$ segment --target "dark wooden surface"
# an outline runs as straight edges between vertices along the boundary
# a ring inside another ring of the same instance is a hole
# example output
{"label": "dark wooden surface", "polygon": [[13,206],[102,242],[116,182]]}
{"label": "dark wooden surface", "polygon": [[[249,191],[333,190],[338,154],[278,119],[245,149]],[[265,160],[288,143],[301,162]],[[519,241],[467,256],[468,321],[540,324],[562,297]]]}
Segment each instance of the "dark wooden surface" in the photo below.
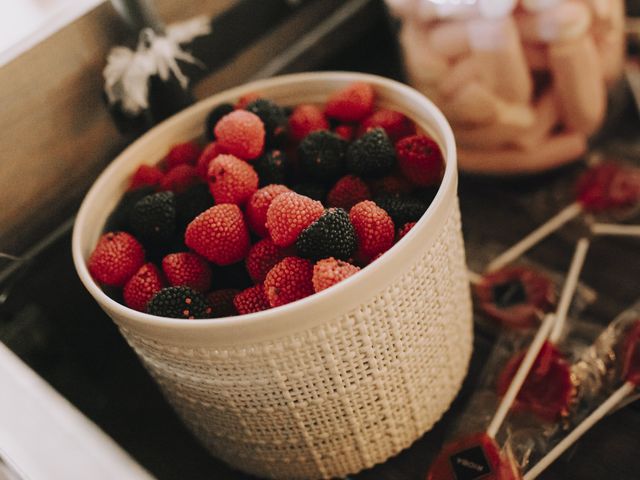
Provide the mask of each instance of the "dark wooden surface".
{"label": "dark wooden surface", "polygon": [[[248,477],[232,470],[208,454],[182,425],[113,325],[82,287],[71,263],[69,233],[64,233],[34,260],[31,266],[1,286],[5,290],[10,287],[8,301],[0,306],[0,340],[6,343],[57,389],[100,426],[152,473],[162,480],[197,480],[201,479],[240,480]],[[461,176],[460,195],[468,260],[472,266],[480,266],[494,253],[514,242],[562,206],[569,199],[574,178],[584,166],[576,165],[541,177],[516,179],[485,179]],[[640,476],[640,408],[634,404],[605,419],[540,478],[576,480],[638,480]],[[585,311],[582,320],[603,326],[640,296],[640,240],[605,239],[595,242],[589,254],[582,280],[598,292],[598,300]],[[355,476],[359,480],[423,480],[433,457],[441,446],[451,422],[462,409],[494,341],[493,332],[477,326],[474,354],[465,386],[452,408],[438,424],[411,447],[385,463]],[[338,51],[315,51],[313,66],[301,61],[293,69],[317,68],[361,70],[401,78],[401,71],[396,49],[385,18],[377,14],[367,20],[373,27],[353,38],[345,36]],[[530,258],[550,269],[562,272],[568,265],[575,238],[571,227],[546,240],[530,253]],[[639,127],[635,115],[629,110],[597,147],[638,152],[633,143]]]}

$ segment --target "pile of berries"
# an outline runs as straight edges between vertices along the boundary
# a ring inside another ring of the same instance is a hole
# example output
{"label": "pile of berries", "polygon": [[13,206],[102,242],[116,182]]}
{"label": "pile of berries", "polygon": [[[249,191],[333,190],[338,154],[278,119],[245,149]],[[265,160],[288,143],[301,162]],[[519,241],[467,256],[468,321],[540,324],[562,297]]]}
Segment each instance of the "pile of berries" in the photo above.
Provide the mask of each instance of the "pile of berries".
{"label": "pile of berries", "polygon": [[206,146],[191,141],[173,146],[158,166],[141,165],[133,174],[129,188],[109,218],[103,234],[88,261],[89,272],[108,294],[135,310],[172,318],[214,318],[256,312],[283,305],[327,289],[370,264],[408,233],[428,207],[438,188],[445,168],[440,148],[429,136],[417,132],[414,123],[400,112],[376,107],[376,93],[370,84],[358,82],[330,95],[325,105],[305,104],[284,108],[257,92],[239,99],[236,104],[218,104],[206,118]]}

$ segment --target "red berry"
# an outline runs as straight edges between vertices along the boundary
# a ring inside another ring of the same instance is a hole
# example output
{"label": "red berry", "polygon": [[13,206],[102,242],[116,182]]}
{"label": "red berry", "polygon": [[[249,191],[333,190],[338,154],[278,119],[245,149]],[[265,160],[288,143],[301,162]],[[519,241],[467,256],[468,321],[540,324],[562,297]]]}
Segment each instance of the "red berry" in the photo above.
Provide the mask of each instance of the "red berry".
{"label": "red berry", "polygon": [[404,224],[398,231],[398,241],[402,239],[416,224],[418,222],[411,222]]}
{"label": "red berry", "polygon": [[207,301],[212,309],[212,318],[219,318],[223,317],[234,316],[238,314],[238,312],[234,304],[234,297],[241,291],[237,289],[222,289],[218,290],[215,290],[209,293],[206,297]]}
{"label": "red berry", "polygon": [[199,215],[188,225],[185,234],[185,242],[187,246],[207,259],[217,265],[229,265],[240,261],[246,257],[250,244],[249,235],[241,211],[237,205],[229,204],[221,204],[210,208]]}
{"label": "red berry", "polygon": [[253,168],[246,162],[232,155],[226,154],[222,154],[213,159],[209,165],[208,174],[209,188],[216,203],[231,203],[239,205],[244,205],[251,196],[257,191],[259,179],[257,174]]}
{"label": "red berry", "polygon": [[236,309],[240,315],[249,314],[269,309],[271,306],[266,296],[264,287],[261,283],[252,287],[250,287],[237,294],[234,298],[233,303]]}
{"label": "red berry", "polygon": [[391,174],[378,179],[373,179],[369,180],[369,186],[374,195],[387,194],[407,194],[414,190],[414,187],[404,176]]}
{"label": "red berry", "polygon": [[272,184],[264,187],[256,191],[249,200],[246,209],[246,218],[249,228],[255,233],[261,237],[267,237],[269,233],[266,226],[267,216],[267,212],[270,205],[274,198],[283,193],[292,191],[284,185]]}
{"label": "red berry", "polygon": [[396,144],[396,148],[398,163],[403,174],[413,183],[420,186],[428,186],[436,184],[441,180],[444,169],[444,161],[440,148],[435,141],[426,135],[419,134],[403,138]]}
{"label": "red berry", "polygon": [[158,186],[163,178],[164,174],[158,167],[147,165],[140,165],[133,175],[130,183],[129,190],[134,190],[144,186]]}
{"label": "red berry", "polygon": [[358,240],[358,256],[367,261],[371,260],[383,253],[393,246],[395,237],[395,230],[393,221],[386,211],[379,207],[372,201],[364,201],[355,205],[351,210],[349,215],[352,223],[356,231],[356,235]]}
{"label": "red berry", "polygon": [[259,283],[263,282],[267,274],[272,267],[287,256],[283,249],[275,245],[271,239],[266,238],[259,241],[252,246],[245,261],[247,270],[250,276],[255,283]]}
{"label": "red berry", "polygon": [[587,211],[597,213],[612,209],[628,207],[632,207],[640,201],[640,169],[627,167],[611,162],[606,162],[589,169],[577,180],[577,199]]}
{"label": "red berry", "polygon": [[315,292],[319,292],[332,286],[358,272],[360,268],[347,262],[330,257],[330,258],[320,260],[314,265],[312,281]]}
{"label": "red berry", "polygon": [[300,233],[312,223],[320,217],[324,211],[323,203],[311,199],[293,192],[285,192],[275,197],[268,209],[266,225],[270,235],[276,245],[283,247],[291,246],[297,239]]}
{"label": "red berry", "polygon": [[403,114],[394,110],[384,109],[380,109],[368,117],[362,122],[361,133],[364,133],[369,130],[378,127],[383,128],[393,143],[403,138],[415,134],[416,129],[413,122]]}
{"label": "red berry", "polygon": [[265,139],[265,129],[262,121],[256,114],[243,110],[237,110],[226,115],[220,119],[216,125],[214,130],[218,145],[227,152],[245,160],[249,160],[254,159],[260,156],[263,150]]}
{"label": "red berry", "polygon": [[252,102],[265,96],[261,92],[250,92],[240,97],[235,105],[235,109],[243,109],[247,106]]}
{"label": "red berry", "polygon": [[372,113],[374,106],[375,94],[372,86],[364,82],[356,82],[343,89],[333,93],[328,100],[325,109],[325,113],[330,117],[346,122],[356,122],[362,120]]}
{"label": "red berry", "polygon": [[88,261],[88,269],[95,280],[102,284],[117,287],[122,287],[138,270],[144,263],[145,252],[141,244],[131,235],[125,232],[110,232],[102,235]]}
{"label": "red berry", "polygon": [[210,142],[205,148],[202,153],[199,157],[196,166],[196,170],[198,174],[203,180],[207,181],[207,175],[210,162],[220,154],[225,153],[220,147],[217,142]]}
{"label": "red berry", "polygon": [[345,124],[335,126],[334,133],[342,138],[347,141],[352,141],[354,138],[356,133],[355,128],[351,125]]}
{"label": "red berry", "polygon": [[328,207],[338,207],[343,208],[348,211],[356,204],[362,201],[371,199],[371,193],[366,183],[358,177],[353,175],[346,175],[337,181],[327,195],[327,203]]}
{"label": "red berry", "polygon": [[160,183],[160,190],[165,191],[171,191],[175,193],[183,193],[195,184],[201,181],[196,170],[192,165],[182,164],[174,167],[165,174]]}
{"label": "red berry", "polygon": [[187,286],[199,292],[205,292],[209,289],[211,282],[211,269],[205,259],[196,254],[187,252],[171,253],[162,259],[162,268],[167,279],[171,286]]}
{"label": "red berry", "polygon": [[289,131],[293,140],[300,141],[313,131],[329,129],[329,124],[322,111],[317,106],[308,104],[301,104],[295,108],[289,118]]}
{"label": "red berry", "polygon": [[173,146],[170,150],[166,157],[167,164],[170,170],[171,169],[178,165],[187,164],[193,166],[195,165],[202,151],[202,148],[194,142],[185,142]]}
{"label": "red berry", "polygon": [[273,307],[281,306],[313,294],[314,292],[312,281],[313,271],[313,264],[311,261],[297,257],[286,257],[272,268],[268,273],[265,279],[264,285],[266,294],[270,304]]}
{"label": "red berry", "polygon": [[152,263],[147,263],[142,266],[128,281],[125,285],[123,291],[123,296],[125,304],[129,307],[138,311],[145,312],[148,303],[154,295],[167,285],[158,267]]}

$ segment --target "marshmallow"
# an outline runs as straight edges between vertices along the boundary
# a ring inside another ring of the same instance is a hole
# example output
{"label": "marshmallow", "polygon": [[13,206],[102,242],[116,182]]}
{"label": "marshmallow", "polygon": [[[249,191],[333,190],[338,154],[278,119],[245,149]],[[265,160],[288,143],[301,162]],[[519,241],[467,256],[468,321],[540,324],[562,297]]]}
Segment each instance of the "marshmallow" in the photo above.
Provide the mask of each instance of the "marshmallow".
{"label": "marshmallow", "polygon": [[594,132],[600,125],[604,117],[606,106],[606,89],[603,77],[602,68],[595,45],[591,37],[584,36],[569,42],[553,44],[549,46],[549,58],[553,81],[553,88],[559,102],[563,122],[570,129],[579,131],[588,135]]}
{"label": "marshmallow", "polygon": [[432,97],[435,92],[435,87],[447,74],[449,67],[448,63],[445,59],[426,48],[427,42],[427,28],[420,24],[415,22],[408,21],[403,24],[400,34],[400,39],[403,49],[405,66],[410,78],[412,84],[419,90],[426,95]]}
{"label": "marshmallow", "polygon": [[468,83],[474,81],[481,81],[482,77],[482,69],[476,56],[469,56],[459,60],[455,63],[447,74],[438,85],[438,91],[445,98],[450,97],[463,88]]}
{"label": "marshmallow", "polygon": [[510,102],[519,103],[526,103],[530,100],[533,88],[533,84],[525,58],[519,35],[514,20],[510,18],[491,20],[478,19],[467,22],[470,44],[475,56],[483,66],[483,72],[484,80],[493,92]]}
{"label": "marshmallow", "polygon": [[428,48],[441,56],[449,58],[456,58],[469,53],[470,49],[466,26],[465,22],[454,21],[450,22],[443,22],[436,24],[429,28],[429,32],[427,40]]}
{"label": "marshmallow", "polygon": [[522,5],[527,11],[534,12],[539,12],[551,8],[555,7],[563,3],[566,0],[521,0]]}
{"label": "marshmallow", "polygon": [[626,47],[625,40],[624,31],[618,31],[612,30],[596,38],[596,45],[598,52],[603,75],[605,81],[607,85],[612,85],[622,74],[624,63],[624,59]]}
{"label": "marshmallow", "polygon": [[591,13],[588,7],[578,1],[568,1],[557,6],[535,13],[523,13],[516,16],[516,20],[521,37],[525,42],[536,43],[548,43],[569,40],[583,35],[588,31],[591,24]]}
{"label": "marshmallow", "polygon": [[607,17],[608,19],[612,13],[614,7],[613,3],[622,3],[622,0],[581,0],[585,5],[589,7],[591,11],[598,21],[606,21]]}
{"label": "marshmallow", "polygon": [[408,18],[412,16],[417,7],[418,0],[386,0],[386,3],[392,15],[397,17]]}
{"label": "marshmallow", "polygon": [[558,167],[571,162],[585,153],[587,149],[587,137],[580,132],[558,134],[548,138],[534,149],[525,151],[514,149],[504,149],[484,151],[462,149],[458,149],[458,162],[462,170],[473,173],[500,174],[516,174],[535,173]]}
{"label": "marshmallow", "polygon": [[559,121],[560,117],[556,101],[552,93],[545,93],[537,102],[535,106],[535,119],[532,125],[521,134],[513,138],[511,144],[525,150],[535,149],[552,131]]}
{"label": "marshmallow", "polygon": [[450,100],[440,105],[443,112],[449,121],[455,124],[472,125],[484,125],[492,122],[497,118],[498,112],[498,103],[496,97],[484,86],[476,82],[469,82]]}
{"label": "marshmallow", "polygon": [[530,69],[536,71],[547,70],[549,67],[547,47],[542,44],[530,44],[526,43],[522,46],[526,61]]}

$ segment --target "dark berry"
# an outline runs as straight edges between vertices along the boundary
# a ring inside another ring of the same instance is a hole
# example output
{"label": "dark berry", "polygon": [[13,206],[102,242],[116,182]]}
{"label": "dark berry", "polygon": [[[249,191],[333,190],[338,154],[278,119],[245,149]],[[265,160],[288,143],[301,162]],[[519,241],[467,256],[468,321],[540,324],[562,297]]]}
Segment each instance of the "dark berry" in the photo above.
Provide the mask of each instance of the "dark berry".
{"label": "dark berry", "polygon": [[215,139],[214,127],[221,118],[235,110],[234,106],[229,103],[222,103],[211,110],[206,119],[206,124],[205,128],[206,134],[207,139],[211,141]]}
{"label": "dark berry", "polygon": [[242,290],[251,286],[254,284],[246,268],[244,260],[243,261],[229,265],[223,266],[212,265],[212,290],[232,288]]}
{"label": "dark berry", "polygon": [[158,316],[174,318],[193,319],[199,319],[211,317],[212,309],[203,295],[188,287],[182,286],[165,287],[152,297],[147,306],[147,313]]}
{"label": "dark berry", "polygon": [[176,215],[175,194],[170,191],[166,191],[148,195],[137,202],[131,211],[130,218],[131,227],[133,231],[143,242],[151,244],[158,244],[169,241],[172,237],[176,229]]}
{"label": "dark berry", "polygon": [[264,154],[254,161],[253,166],[259,177],[259,186],[262,187],[271,184],[284,184],[286,179],[287,169],[288,164],[285,154],[280,150],[273,150]]}
{"label": "dark berry", "polygon": [[347,150],[346,165],[348,170],[357,175],[370,178],[383,176],[391,171],[396,163],[396,153],[393,145],[384,129],[377,127],[369,131],[351,144]]}
{"label": "dark berry", "polygon": [[327,189],[323,185],[315,183],[306,182],[302,182],[295,185],[291,188],[298,194],[306,196],[314,200],[324,202],[327,193]]}
{"label": "dark berry", "polygon": [[177,224],[178,230],[183,231],[190,222],[197,216],[214,205],[214,201],[209,190],[208,185],[200,183],[193,186],[184,192],[176,195],[176,204]]}
{"label": "dark berry", "polygon": [[246,105],[245,109],[257,115],[263,121],[265,128],[265,141],[267,146],[277,146],[286,138],[288,121],[287,116],[282,107],[267,99],[259,98]]}
{"label": "dark berry", "polygon": [[349,215],[343,208],[329,208],[314,222],[301,233],[295,245],[298,252],[301,257],[317,260],[330,257],[345,260],[351,258],[357,248],[357,239],[355,230],[349,219]]}
{"label": "dark berry", "polygon": [[148,195],[152,194],[155,190],[153,186],[146,186],[134,190],[126,191],[118,204],[108,218],[104,230],[107,231],[124,231],[132,233],[130,222],[129,223],[131,211],[137,202]]}
{"label": "dark berry", "polygon": [[344,171],[345,159],[348,143],[344,140],[335,134],[325,130],[319,130],[311,133],[304,138],[298,147],[298,151],[300,164],[304,172],[313,180],[326,181],[332,180],[341,176]]}
{"label": "dark berry", "polygon": [[428,207],[429,204],[418,198],[409,195],[389,194],[384,194],[374,198],[375,203],[381,208],[385,210],[393,220],[395,225],[403,225],[407,223],[418,221]]}

